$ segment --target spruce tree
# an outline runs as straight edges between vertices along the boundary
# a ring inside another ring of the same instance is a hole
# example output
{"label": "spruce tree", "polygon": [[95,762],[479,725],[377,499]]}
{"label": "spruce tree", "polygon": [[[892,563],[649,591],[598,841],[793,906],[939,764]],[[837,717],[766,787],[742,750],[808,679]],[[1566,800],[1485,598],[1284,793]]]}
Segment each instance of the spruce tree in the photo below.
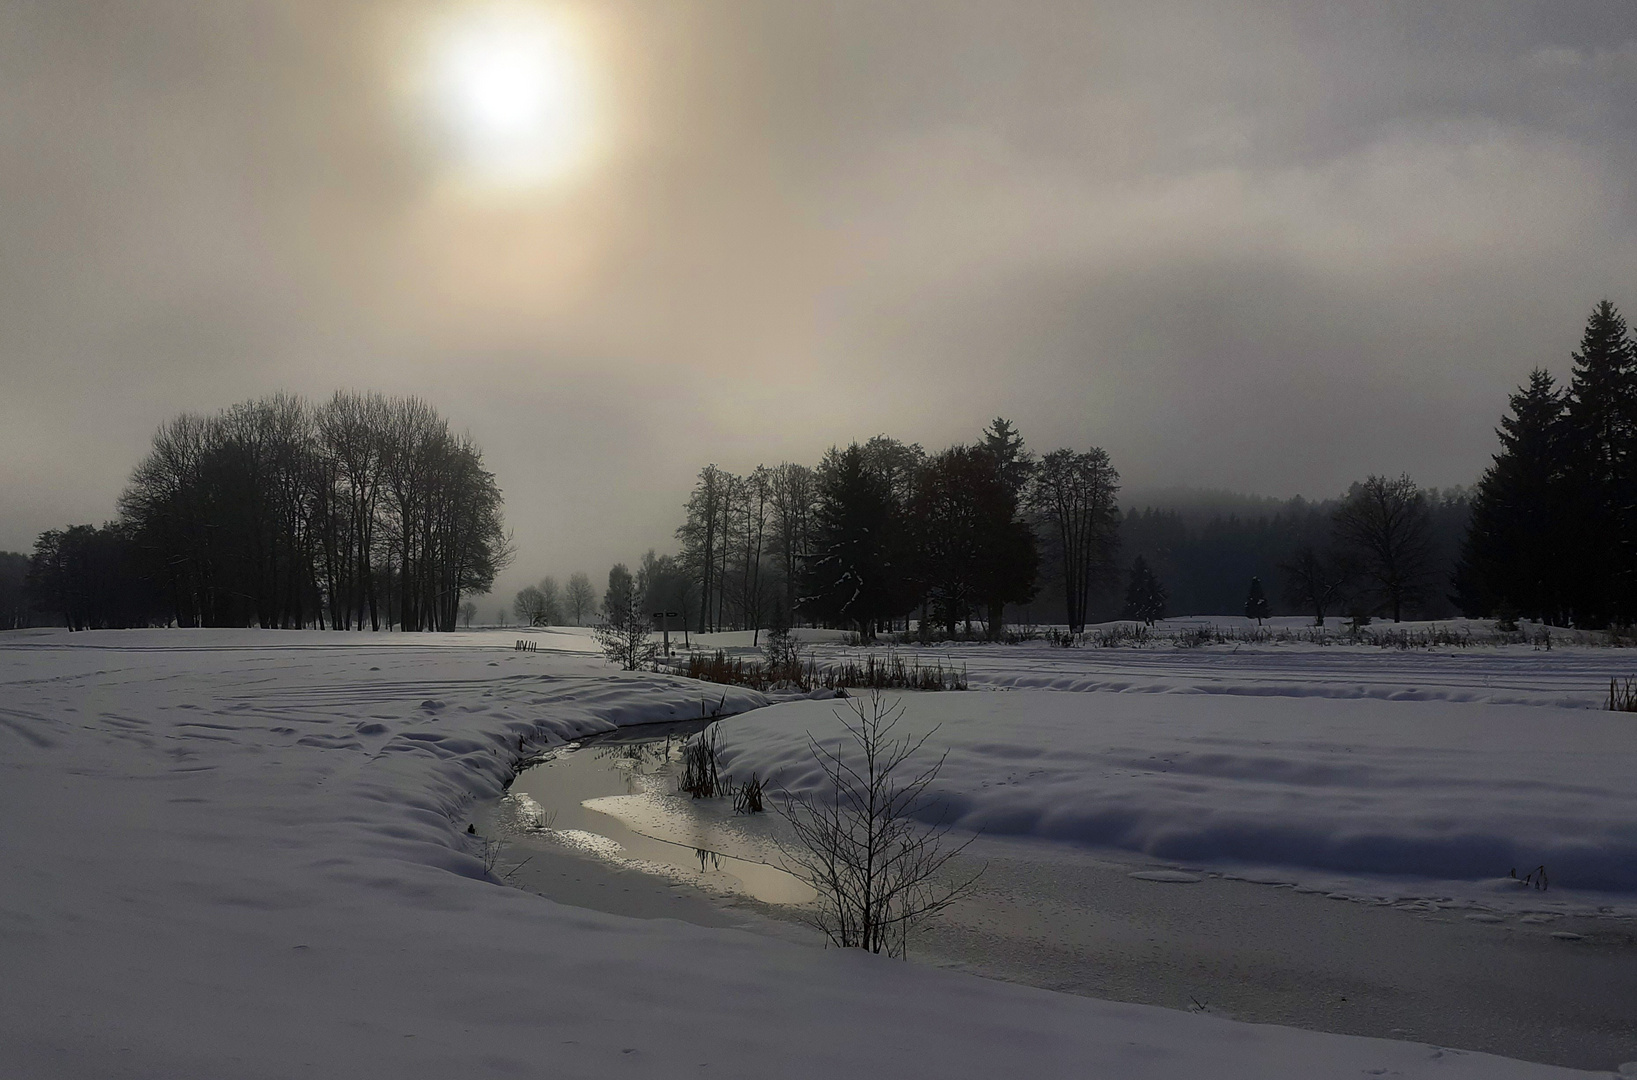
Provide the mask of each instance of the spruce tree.
{"label": "spruce tree", "polygon": [[983,432],[983,447],[994,459],[1002,479],[1015,498],[1021,497],[1034,471],[1035,465],[1034,455],[1024,448],[1023,439],[1014,424],[1002,417],[996,417]]}
{"label": "spruce tree", "polygon": [[1488,616],[1504,610],[1549,622],[1562,622],[1567,567],[1563,499],[1568,466],[1564,459],[1564,399],[1550,374],[1538,368],[1510,399],[1511,414],[1503,419],[1497,433],[1503,446],[1478,484],[1468,528],[1455,577],[1456,599],[1465,614]]}
{"label": "spruce tree", "polygon": [[1567,461],[1565,519],[1569,526],[1569,548],[1574,553],[1569,603],[1577,626],[1603,626],[1612,621],[1630,622],[1637,613],[1637,550],[1633,530],[1637,525],[1637,409],[1637,353],[1624,320],[1611,302],[1604,300],[1593,310],[1576,353],[1565,418]]}
{"label": "spruce tree", "polygon": [[1588,321],[1579,350],[1573,354],[1574,365],[1568,407],[1568,424],[1573,431],[1582,464],[1598,481],[1615,481],[1631,453],[1633,436],[1637,431],[1637,358],[1625,321],[1611,302],[1604,300],[1595,308]]}

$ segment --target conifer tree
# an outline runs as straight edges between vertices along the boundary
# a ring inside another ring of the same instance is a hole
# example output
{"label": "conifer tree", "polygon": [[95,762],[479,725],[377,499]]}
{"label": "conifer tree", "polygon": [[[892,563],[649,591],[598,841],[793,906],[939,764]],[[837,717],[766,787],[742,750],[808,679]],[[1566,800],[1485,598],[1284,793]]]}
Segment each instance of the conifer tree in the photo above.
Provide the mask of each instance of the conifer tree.
{"label": "conifer tree", "polygon": [[1502,609],[1550,622],[1562,621],[1565,590],[1565,526],[1562,486],[1565,480],[1563,398],[1549,373],[1537,368],[1510,399],[1511,414],[1503,418],[1497,433],[1503,446],[1478,484],[1469,525],[1455,576],[1456,600],[1468,615],[1491,615]]}
{"label": "conifer tree", "polygon": [[1625,321],[1611,302],[1604,300],[1592,311],[1574,361],[1565,419],[1567,463],[1564,509],[1569,549],[1574,552],[1569,604],[1577,626],[1605,626],[1611,621],[1630,622],[1637,613],[1637,539],[1631,534],[1637,523],[1637,354]]}
{"label": "conifer tree", "polygon": [[983,432],[982,447],[994,458],[1001,478],[1015,498],[1021,498],[1035,469],[1035,457],[1024,446],[1023,439],[1014,424],[1002,417],[996,417]]}

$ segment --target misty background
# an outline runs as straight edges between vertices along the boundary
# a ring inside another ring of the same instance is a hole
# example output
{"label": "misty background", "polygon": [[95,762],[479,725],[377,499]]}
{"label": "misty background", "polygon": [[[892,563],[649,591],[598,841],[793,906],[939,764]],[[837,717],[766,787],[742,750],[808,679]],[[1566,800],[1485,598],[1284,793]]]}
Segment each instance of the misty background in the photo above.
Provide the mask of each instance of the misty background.
{"label": "misty background", "polygon": [[1637,307],[1633,134],[1637,124],[1637,28],[1628,2],[1337,6],[1312,0],[1258,3],[562,3],[584,35],[597,152],[572,176],[515,191],[473,189],[407,84],[449,3],[0,2],[0,454],[0,549],[27,551],[41,529],[114,517],[117,496],[162,421],[284,389],[321,399],[337,388],[423,395],[477,443],[502,488],[519,555],[486,609],[529,581],[666,550],[700,463],[741,471],[885,432],[932,449],[970,439],[997,413],[1015,421],[1031,447],[1105,447],[1133,500],[1177,486],[1323,499],[1368,473],[1409,473],[1426,486],[1472,484],[1489,460],[1508,393],[1538,364],[1560,373],[1595,300]]}

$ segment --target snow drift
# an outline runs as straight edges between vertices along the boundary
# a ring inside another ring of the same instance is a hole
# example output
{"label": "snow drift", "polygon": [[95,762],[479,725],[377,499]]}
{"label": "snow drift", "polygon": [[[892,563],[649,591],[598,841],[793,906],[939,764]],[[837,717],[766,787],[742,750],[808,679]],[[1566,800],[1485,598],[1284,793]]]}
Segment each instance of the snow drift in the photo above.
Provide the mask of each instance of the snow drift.
{"label": "snow drift", "polygon": [[[928,811],[962,828],[1125,849],[1171,861],[1244,863],[1358,874],[1410,875],[1440,879],[1494,879],[1546,864],[1554,887],[1637,892],[1637,787],[1630,778],[1637,726],[1627,714],[1552,707],[1277,695],[1017,692],[903,695],[906,731],[939,727],[927,746],[950,751]],[[803,702],[777,705],[737,721],[726,730],[727,761],[734,773],[757,772],[794,791],[814,791],[822,779],[805,746],[805,732],[833,746],[841,734],[834,704]]]}

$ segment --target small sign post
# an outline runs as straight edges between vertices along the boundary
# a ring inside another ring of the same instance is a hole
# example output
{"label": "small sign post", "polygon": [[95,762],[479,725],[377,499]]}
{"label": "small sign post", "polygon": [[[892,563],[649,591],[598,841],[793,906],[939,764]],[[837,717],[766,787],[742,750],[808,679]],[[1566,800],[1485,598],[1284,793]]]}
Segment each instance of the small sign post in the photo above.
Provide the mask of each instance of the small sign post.
{"label": "small sign post", "polygon": [[662,636],[662,652],[668,659],[672,654],[669,639],[668,619],[676,617],[677,611],[657,611],[653,613],[653,620],[661,625]]}

